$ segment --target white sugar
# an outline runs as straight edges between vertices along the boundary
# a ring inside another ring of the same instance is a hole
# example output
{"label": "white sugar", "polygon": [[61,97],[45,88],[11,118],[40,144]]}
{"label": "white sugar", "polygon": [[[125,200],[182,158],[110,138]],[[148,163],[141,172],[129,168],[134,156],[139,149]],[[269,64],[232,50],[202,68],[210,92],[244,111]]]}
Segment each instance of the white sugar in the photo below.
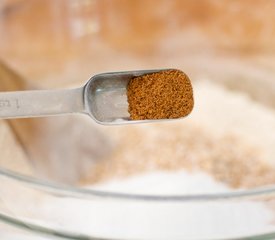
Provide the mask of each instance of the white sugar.
{"label": "white sugar", "polygon": [[205,173],[201,172],[189,172],[182,170],[180,171],[173,172],[155,171],[150,173],[137,175],[138,176],[129,177],[126,179],[115,179],[102,184],[98,184],[91,187],[94,189],[100,190],[117,192],[124,193],[141,194],[160,195],[179,195],[192,194],[215,193],[228,192],[230,189],[224,184],[217,182],[209,175]]}

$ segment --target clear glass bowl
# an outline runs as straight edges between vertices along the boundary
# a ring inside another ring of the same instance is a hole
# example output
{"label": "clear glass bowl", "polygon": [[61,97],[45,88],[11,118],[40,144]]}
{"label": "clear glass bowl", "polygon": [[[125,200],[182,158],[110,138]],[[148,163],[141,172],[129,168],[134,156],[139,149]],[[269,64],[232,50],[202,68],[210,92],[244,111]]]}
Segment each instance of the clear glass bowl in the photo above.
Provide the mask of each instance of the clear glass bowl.
{"label": "clear glass bowl", "polygon": [[[68,239],[275,239],[274,209],[275,193],[272,155],[275,96],[274,34],[266,29],[274,29],[273,14],[269,15],[273,2],[260,3],[266,18],[259,17],[257,0],[250,8],[244,3],[229,3],[219,4],[214,1],[202,1],[201,6],[183,1],[156,1],[141,1],[135,4],[125,1],[45,1],[13,1],[3,7],[0,34],[6,32],[0,43],[0,51],[4,62],[28,80],[23,80],[0,64],[1,84],[12,81],[16,84],[3,90],[34,88],[68,87],[82,84],[94,73],[117,70],[169,67],[183,69],[194,82],[195,104],[194,114],[180,122],[158,125],[112,127],[97,126],[85,117],[76,116],[4,122],[6,131],[13,129],[14,137],[5,137],[2,148],[12,148],[11,144],[18,144],[16,154],[6,158],[0,158],[0,236],[13,239],[47,239],[57,237]],[[203,169],[219,182],[231,187],[216,192],[188,182],[186,193],[161,191],[157,193],[146,192],[146,184],[127,191],[110,191],[107,187],[99,188],[92,184],[103,173],[111,179],[118,177],[126,182],[129,176],[162,170],[175,174],[181,169],[186,169],[192,176]],[[121,173],[116,166],[114,150],[117,146],[115,140],[139,131],[145,133],[155,128],[160,137],[160,145],[155,145],[143,155],[138,152],[143,140],[142,136],[136,141],[129,137],[130,146],[139,146],[119,156],[127,160],[127,154],[137,151],[138,161],[149,162],[153,156],[160,157],[160,148],[167,148],[168,154],[162,163],[154,165],[134,165],[129,161]],[[175,166],[166,164],[169,159],[181,156],[182,146],[175,141],[174,145],[163,145],[174,141],[173,134],[181,141],[181,132],[194,123],[203,128],[209,126],[206,132],[192,131],[190,139],[194,142],[183,151],[191,155],[189,165]],[[234,138],[229,134],[226,139],[212,137],[211,141],[201,142],[203,137],[213,130],[224,131],[230,125]],[[245,108],[240,108],[239,102],[230,101],[220,105],[212,90],[220,89],[226,100],[230,95],[240,100]],[[245,132],[248,146],[242,153],[238,138],[234,137],[236,133]],[[269,149],[268,156],[259,154],[258,149]],[[194,159],[195,155],[208,160],[197,163]],[[200,143],[207,149],[200,156]],[[213,156],[217,157],[216,164],[209,166]],[[267,159],[268,163],[259,168],[257,164]],[[167,136],[162,135],[173,128],[174,132]],[[218,148],[220,152],[216,156],[212,150]],[[245,162],[238,162],[246,153]],[[199,113],[212,114],[209,118]],[[19,28],[18,23],[22,23],[23,32]],[[250,18],[245,18],[244,9]],[[207,110],[202,106],[213,106]],[[224,141],[229,141],[229,145],[223,145]],[[257,27],[249,28],[250,24]]]}

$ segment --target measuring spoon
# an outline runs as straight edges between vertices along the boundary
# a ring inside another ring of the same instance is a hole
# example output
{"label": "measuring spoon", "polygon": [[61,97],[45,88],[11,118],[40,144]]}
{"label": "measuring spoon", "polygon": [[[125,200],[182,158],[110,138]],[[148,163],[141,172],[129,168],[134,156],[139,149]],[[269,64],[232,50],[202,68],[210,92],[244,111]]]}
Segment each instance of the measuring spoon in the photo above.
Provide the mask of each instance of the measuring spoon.
{"label": "measuring spoon", "polygon": [[130,114],[128,113],[127,90],[128,83],[132,78],[146,74],[154,73],[166,70],[168,69],[161,69],[157,70],[146,70],[119,72],[104,73],[93,76],[83,87],[74,89],[48,90],[17,91],[13,92],[0,92],[0,119],[26,118],[33,117],[49,116],[74,113],[83,113],[88,115],[94,119],[97,123],[107,125],[115,125],[141,122],[162,121],[164,120],[144,120],[134,121],[130,119]]}

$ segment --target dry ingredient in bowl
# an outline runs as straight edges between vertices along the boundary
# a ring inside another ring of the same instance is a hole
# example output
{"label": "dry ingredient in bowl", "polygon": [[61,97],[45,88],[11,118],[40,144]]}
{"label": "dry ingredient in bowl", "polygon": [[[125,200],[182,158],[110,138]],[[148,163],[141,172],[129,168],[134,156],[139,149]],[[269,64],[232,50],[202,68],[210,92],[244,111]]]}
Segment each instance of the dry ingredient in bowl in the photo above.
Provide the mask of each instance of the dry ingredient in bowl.
{"label": "dry ingredient in bowl", "polygon": [[160,119],[171,119],[185,117],[192,111],[194,104],[192,86],[190,81],[187,75],[181,71],[177,70],[167,70],[155,73],[148,74],[133,78],[129,83],[127,89],[127,95],[129,106],[128,110],[130,114],[130,118],[133,120]]}
{"label": "dry ingredient in bowl", "polygon": [[123,131],[119,128],[108,129],[110,139],[115,145],[114,150],[103,160],[94,165],[90,170],[90,175],[82,182],[89,184],[109,181],[115,178],[124,178],[141,173],[163,170],[177,171],[183,169],[193,172],[200,171],[206,172],[216,180],[234,188],[253,188],[275,183],[275,164],[274,159],[275,151],[274,147],[275,135],[270,133],[275,132],[275,115],[274,110],[258,103],[251,99],[244,93],[232,91],[212,82],[200,80],[192,85],[195,89],[196,107],[190,117],[184,121],[179,121],[172,123],[145,124],[133,126],[125,126]]}

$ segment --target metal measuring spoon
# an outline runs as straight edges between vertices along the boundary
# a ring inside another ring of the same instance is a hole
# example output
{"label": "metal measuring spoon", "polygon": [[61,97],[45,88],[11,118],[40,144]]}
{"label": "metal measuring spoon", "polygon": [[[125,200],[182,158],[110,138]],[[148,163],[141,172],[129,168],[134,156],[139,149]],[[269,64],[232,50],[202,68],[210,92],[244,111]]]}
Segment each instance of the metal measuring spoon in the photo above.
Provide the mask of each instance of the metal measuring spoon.
{"label": "metal measuring spoon", "polygon": [[[168,69],[162,69],[160,70],[147,70],[120,72],[116,72],[104,73],[93,76],[86,84],[84,87],[74,89],[52,90],[35,90],[31,91],[1,92],[0,95],[0,119],[25,118],[47,116],[74,113],[82,113],[87,114],[91,117],[98,123],[108,125],[113,125],[143,122],[151,122],[152,120],[145,120],[134,121],[130,119],[130,114],[128,113],[127,90],[128,82],[134,77],[141,76],[147,74],[159,72]],[[160,120],[154,120],[152,121],[162,121]]]}

